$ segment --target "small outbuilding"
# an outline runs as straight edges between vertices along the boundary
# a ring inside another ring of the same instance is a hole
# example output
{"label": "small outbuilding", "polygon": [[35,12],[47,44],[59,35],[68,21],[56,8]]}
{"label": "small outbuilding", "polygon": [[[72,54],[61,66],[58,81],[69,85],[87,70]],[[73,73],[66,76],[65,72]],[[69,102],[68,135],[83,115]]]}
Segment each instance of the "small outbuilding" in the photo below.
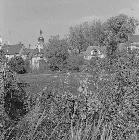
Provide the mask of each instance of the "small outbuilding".
{"label": "small outbuilding", "polygon": [[106,56],[106,46],[89,46],[85,52],[83,53],[84,57],[84,59],[89,60],[93,58],[94,57],[105,58]]}

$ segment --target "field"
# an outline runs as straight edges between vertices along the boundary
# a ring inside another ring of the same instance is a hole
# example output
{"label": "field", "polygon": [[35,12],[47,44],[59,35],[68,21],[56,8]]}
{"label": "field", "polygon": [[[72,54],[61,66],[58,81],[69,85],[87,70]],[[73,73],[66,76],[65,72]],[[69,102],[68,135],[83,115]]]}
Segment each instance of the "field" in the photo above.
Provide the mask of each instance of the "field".
{"label": "field", "polygon": [[62,87],[63,89],[67,89],[69,87],[75,90],[76,89],[78,88],[80,79],[82,79],[86,77],[86,76],[90,78],[90,82],[92,78],[93,80],[93,76],[88,74],[78,73],[74,73],[69,75],[67,74],[47,74],[31,75],[19,75],[18,78],[21,83],[22,81],[29,84],[29,86],[24,89],[29,93],[34,94],[36,94],[42,91],[46,86],[50,87],[50,86],[54,88],[58,88],[58,89]]}
{"label": "field", "polygon": [[[64,74],[55,74],[23,75],[19,75],[18,78],[20,82],[24,82],[30,84],[25,89],[28,94],[35,97],[35,102],[34,106],[32,106],[30,111],[17,123],[19,124],[15,126],[10,130],[11,132],[8,137],[12,139],[12,138],[16,137],[21,140],[23,139],[38,140],[42,139],[51,140],[84,140],[88,139],[95,140],[104,140],[104,137],[108,136],[106,139],[112,140],[113,134],[114,132],[117,137],[125,136],[120,129],[116,130],[119,125],[122,130],[126,130],[127,127],[135,132],[137,129],[134,123],[138,121],[136,121],[136,116],[126,118],[126,112],[117,105],[119,102],[119,95],[116,99],[117,88],[112,82],[115,76],[110,74],[102,73],[101,74],[97,72],[97,74],[78,73]],[[127,109],[128,104],[123,106]],[[128,137],[129,132],[125,133]],[[131,123],[127,120],[130,119]],[[122,102],[126,101],[124,99]],[[114,125],[111,123],[115,123]],[[119,108],[121,111],[120,113]]]}

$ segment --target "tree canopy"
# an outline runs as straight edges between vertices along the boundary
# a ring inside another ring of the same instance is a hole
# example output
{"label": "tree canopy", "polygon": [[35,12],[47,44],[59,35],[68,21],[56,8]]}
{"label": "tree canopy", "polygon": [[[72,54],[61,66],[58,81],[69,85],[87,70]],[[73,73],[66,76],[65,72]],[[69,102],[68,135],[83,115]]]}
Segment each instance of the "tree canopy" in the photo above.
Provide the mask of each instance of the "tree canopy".
{"label": "tree canopy", "polygon": [[52,36],[49,40],[47,45],[47,49],[45,55],[48,61],[47,61],[50,68],[50,69],[54,71],[55,70],[60,70],[64,69],[66,62],[67,59],[69,54],[68,53],[68,44],[66,39],[60,39],[59,36]]}
{"label": "tree canopy", "polygon": [[105,35],[103,29],[103,23],[102,25],[101,21],[94,21],[91,23],[85,22],[79,25],[73,26],[75,27],[70,27],[69,34],[69,43],[71,47],[72,45],[72,47],[77,49],[80,52],[78,53],[85,51],[89,45],[102,45],[103,43],[103,42]]}
{"label": "tree canopy", "polygon": [[23,58],[20,56],[16,56],[12,58],[11,58],[9,62],[8,63],[8,64],[12,70],[18,73],[19,74],[23,74],[27,72],[27,66],[25,65],[27,65]]}

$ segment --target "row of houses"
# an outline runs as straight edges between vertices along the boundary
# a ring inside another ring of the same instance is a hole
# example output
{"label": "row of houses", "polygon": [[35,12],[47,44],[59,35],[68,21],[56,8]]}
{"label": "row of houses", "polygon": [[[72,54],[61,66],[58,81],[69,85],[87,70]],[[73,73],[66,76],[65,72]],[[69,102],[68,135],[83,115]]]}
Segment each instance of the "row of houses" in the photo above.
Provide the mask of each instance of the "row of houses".
{"label": "row of houses", "polygon": [[33,50],[33,48],[27,48],[23,45],[25,44],[20,43],[13,45],[6,44],[2,44],[2,39],[0,45],[1,46],[0,49],[2,49],[3,50],[5,54],[9,61],[12,57],[17,56],[21,56],[24,60],[27,59],[30,61],[31,68],[34,69],[38,69],[40,64],[40,60],[42,60],[42,59],[46,61],[44,54],[44,45],[45,45],[44,41],[44,37],[42,35],[42,31],[40,31],[40,36],[38,38],[38,42]]}

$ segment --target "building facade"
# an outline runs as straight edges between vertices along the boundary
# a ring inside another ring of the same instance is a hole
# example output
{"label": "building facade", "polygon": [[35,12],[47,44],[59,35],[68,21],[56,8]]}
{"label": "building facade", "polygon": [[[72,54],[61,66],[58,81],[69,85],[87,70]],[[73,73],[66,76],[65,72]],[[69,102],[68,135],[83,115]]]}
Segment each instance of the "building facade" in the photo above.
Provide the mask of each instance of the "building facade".
{"label": "building facade", "polygon": [[94,57],[105,58],[106,56],[106,46],[89,46],[85,52],[83,53],[85,61],[86,60],[90,60]]}

